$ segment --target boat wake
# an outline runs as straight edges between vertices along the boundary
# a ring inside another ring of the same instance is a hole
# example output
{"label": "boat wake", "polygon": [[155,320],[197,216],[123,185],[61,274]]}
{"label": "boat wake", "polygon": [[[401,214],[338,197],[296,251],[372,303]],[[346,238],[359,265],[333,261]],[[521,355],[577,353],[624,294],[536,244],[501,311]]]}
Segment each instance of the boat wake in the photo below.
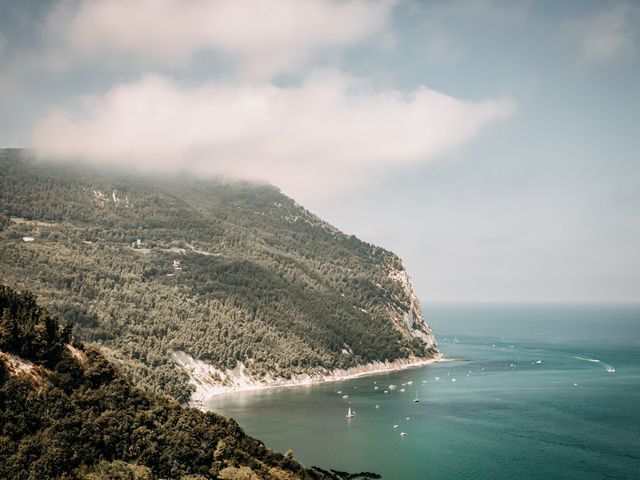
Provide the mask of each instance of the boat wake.
{"label": "boat wake", "polygon": [[574,356],[573,358],[584,361],[595,363],[601,363],[605,370],[610,373],[614,373],[615,372],[615,368],[609,364],[605,363],[598,359],[592,358],[587,358],[578,356]]}
{"label": "boat wake", "polygon": [[574,356],[573,358],[585,361],[597,363],[601,363],[601,360],[597,359],[587,358],[578,356]]}

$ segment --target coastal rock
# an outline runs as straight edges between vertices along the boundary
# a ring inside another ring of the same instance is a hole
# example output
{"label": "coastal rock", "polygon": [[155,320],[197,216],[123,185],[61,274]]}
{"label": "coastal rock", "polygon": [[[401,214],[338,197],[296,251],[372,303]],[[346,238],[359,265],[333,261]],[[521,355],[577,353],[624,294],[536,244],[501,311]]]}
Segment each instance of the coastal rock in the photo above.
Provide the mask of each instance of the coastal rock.
{"label": "coastal rock", "polygon": [[392,269],[389,273],[389,277],[401,285],[407,300],[407,311],[400,310],[401,318],[395,321],[399,326],[400,331],[406,332],[422,341],[428,350],[437,351],[437,343],[431,328],[425,322],[423,315],[420,301],[416,295],[412,280],[404,267],[399,270]]}
{"label": "coastal rock", "polygon": [[190,384],[194,386],[195,390],[191,398],[191,405],[207,411],[207,400],[217,395],[234,392],[247,391],[276,387],[288,387],[299,386],[350,379],[379,373],[419,367],[438,361],[443,357],[439,352],[428,358],[413,357],[391,361],[377,361],[345,369],[336,369],[329,371],[323,368],[318,368],[317,373],[294,375],[289,379],[278,377],[274,378],[267,376],[259,381],[246,374],[244,363],[239,362],[235,369],[220,370],[181,351],[177,351],[173,353],[173,360],[188,373]]}

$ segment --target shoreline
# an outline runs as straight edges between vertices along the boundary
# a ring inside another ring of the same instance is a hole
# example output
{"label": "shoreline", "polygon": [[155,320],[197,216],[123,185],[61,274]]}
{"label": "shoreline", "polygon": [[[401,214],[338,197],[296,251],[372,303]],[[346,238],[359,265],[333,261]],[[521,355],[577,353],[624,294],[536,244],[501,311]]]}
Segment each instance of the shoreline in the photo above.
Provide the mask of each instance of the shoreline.
{"label": "shoreline", "polygon": [[196,391],[192,395],[189,405],[203,411],[209,411],[208,404],[215,397],[237,393],[278,388],[287,388],[308,386],[354,379],[367,376],[416,368],[443,361],[444,357],[441,352],[434,356],[429,358],[413,357],[387,362],[378,361],[345,369],[336,369],[325,375],[315,375],[301,374],[289,379],[278,378],[266,381],[255,381],[247,377],[244,373],[244,367],[241,363],[230,376],[235,375],[239,380],[239,384],[232,386],[225,386],[204,378],[202,374],[214,371],[219,375],[221,373],[212,367],[197,360],[189,358],[191,362],[190,369],[185,364],[185,359],[175,360],[185,368],[190,377],[190,383],[196,387]]}

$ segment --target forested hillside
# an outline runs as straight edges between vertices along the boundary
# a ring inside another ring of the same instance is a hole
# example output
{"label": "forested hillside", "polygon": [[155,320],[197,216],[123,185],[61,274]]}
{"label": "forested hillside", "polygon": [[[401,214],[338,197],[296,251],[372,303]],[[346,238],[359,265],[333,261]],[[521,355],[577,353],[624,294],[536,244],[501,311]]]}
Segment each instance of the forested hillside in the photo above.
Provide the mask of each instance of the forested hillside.
{"label": "forested hillside", "polygon": [[174,352],[184,352],[223,371],[241,365],[252,378],[274,378],[350,367],[374,361],[433,356],[437,348],[400,259],[392,253],[342,233],[310,213],[272,186],[214,180],[152,178],[37,162],[20,150],[0,150],[0,282],[31,290],[57,314],[75,323],[78,337],[101,345],[109,358],[118,360],[134,381],[155,391],[163,391],[184,403],[194,390],[185,371],[173,360]]}
{"label": "forested hillside", "polygon": [[217,415],[179,406],[175,401],[153,395],[133,385],[93,347],[87,347],[73,338],[72,326],[67,322],[63,327],[58,319],[36,304],[34,296],[28,293],[20,294],[0,284],[0,440],[0,478],[10,480],[80,479],[91,480],[127,479],[131,480],[174,479],[191,480],[222,479],[269,480],[317,479],[380,478],[372,474],[347,475],[306,468],[294,460],[291,453],[284,455],[270,450],[260,442],[246,435],[235,422]]}

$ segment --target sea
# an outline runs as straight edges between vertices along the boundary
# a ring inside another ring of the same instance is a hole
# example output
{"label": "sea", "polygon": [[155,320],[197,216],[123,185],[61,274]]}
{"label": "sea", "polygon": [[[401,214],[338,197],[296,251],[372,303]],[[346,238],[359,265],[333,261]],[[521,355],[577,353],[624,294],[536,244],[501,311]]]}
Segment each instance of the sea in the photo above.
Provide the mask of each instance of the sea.
{"label": "sea", "polygon": [[[330,383],[229,394],[211,399],[210,409],[236,420],[249,433],[282,452],[292,449],[296,459],[306,465],[352,472],[369,471],[379,473],[385,480],[424,479],[510,479],[640,479],[640,304],[543,304],[427,303],[424,309],[426,319],[433,329],[445,360],[427,366]],[[349,419],[345,416],[350,406],[355,415]]]}

